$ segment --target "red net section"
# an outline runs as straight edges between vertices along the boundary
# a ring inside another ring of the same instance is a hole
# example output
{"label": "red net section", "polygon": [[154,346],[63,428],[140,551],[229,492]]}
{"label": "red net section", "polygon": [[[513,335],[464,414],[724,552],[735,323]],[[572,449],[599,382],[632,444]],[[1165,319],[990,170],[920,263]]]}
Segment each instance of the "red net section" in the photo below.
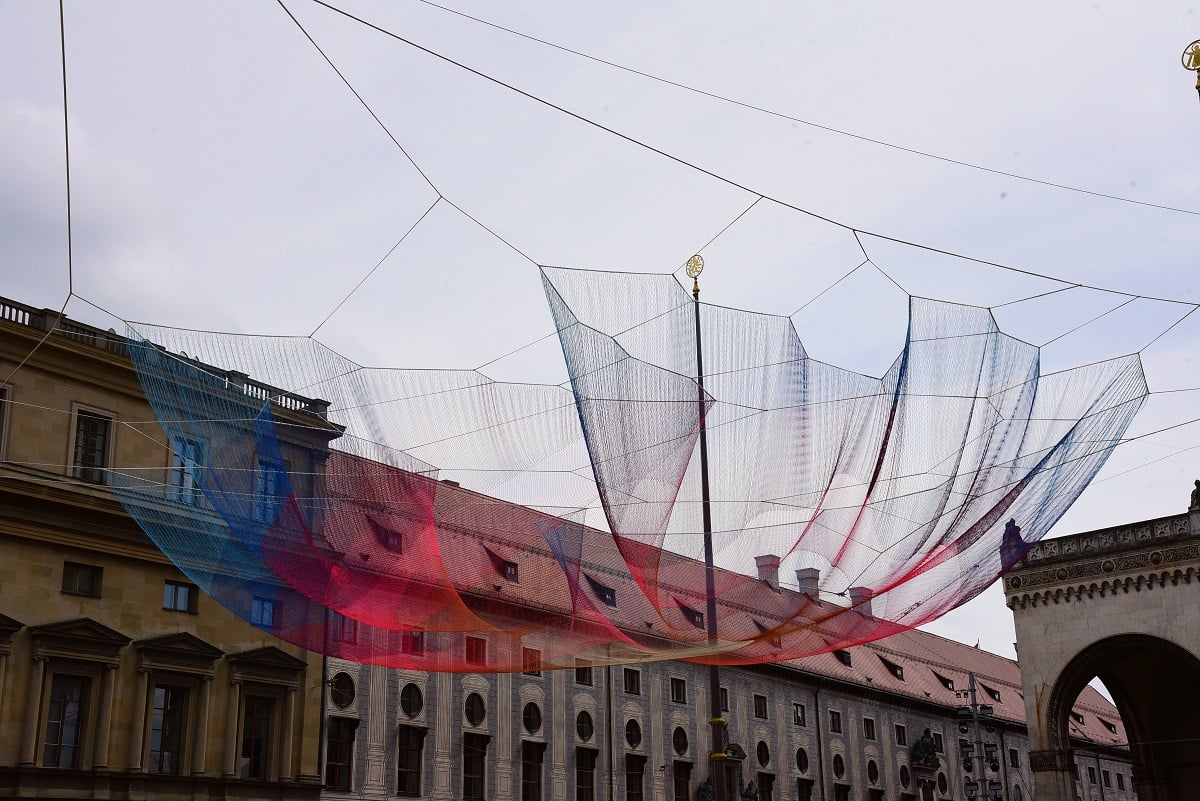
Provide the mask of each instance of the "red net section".
{"label": "red net section", "polygon": [[[1037,348],[1003,335],[986,309],[913,298],[905,346],[885,376],[873,378],[809,359],[789,319],[699,304],[670,276],[542,269],[570,380],[568,387],[499,383],[476,371],[364,369],[310,339],[262,338],[139,327],[131,351],[147,395],[179,458],[164,475],[125,473],[113,481],[126,507],[162,549],[205,590],[246,619],[306,648],[361,661],[434,670],[517,670],[667,658],[746,664],[810,655],[881,637],[927,622],[980,592],[1060,518],[1109,456],[1148,392],[1136,355],[1041,376]],[[699,445],[702,426],[708,445],[717,640],[709,642]]]}

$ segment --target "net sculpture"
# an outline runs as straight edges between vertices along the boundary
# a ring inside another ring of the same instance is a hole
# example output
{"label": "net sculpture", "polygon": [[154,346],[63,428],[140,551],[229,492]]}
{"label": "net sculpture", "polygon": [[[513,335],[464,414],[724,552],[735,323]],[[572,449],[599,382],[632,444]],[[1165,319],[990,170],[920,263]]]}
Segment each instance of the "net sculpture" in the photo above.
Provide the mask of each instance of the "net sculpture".
{"label": "net sculpture", "polygon": [[[913,297],[904,347],[883,377],[865,376],[809,358],[789,318],[700,304],[703,395],[696,377],[696,307],[689,291],[672,276],[543,268],[542,278],[570,379],[565,386],[502,383],[477,371],[380,369],[359,366],[312,339],[216,334],[137,324],[130,329],[130,351],[142,385],[175,455],[166,471],[119,471],[112,480],[125,507],[160,548],[198,585],[230,610],[288,642],[333,656],[383,665],[443,671],[512,671],[663,659],[741,665],[808,656],[879,638],[926,623],[980,593],[1052,527],[1104,464],[1149,393],[1137,354],[1042,376],[1038,348],[1001,333],[988,309]],[[708,642],[697,443],[703,424],[708,443],[718,640]]]}

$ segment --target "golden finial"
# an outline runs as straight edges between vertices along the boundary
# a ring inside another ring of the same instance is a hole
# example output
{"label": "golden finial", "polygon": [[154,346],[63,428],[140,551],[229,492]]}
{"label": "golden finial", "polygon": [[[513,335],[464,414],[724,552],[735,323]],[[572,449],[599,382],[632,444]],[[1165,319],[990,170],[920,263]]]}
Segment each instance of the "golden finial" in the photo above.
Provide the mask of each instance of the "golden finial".
{"label": "golden finial", "polygon": [[687,262],[685,268],[686,274],[694,280],[693,294],[698,300],[699,292],[698,277],[704,269],[704,259],[698,254],[691,257]]}
{"label": "golden finial", "polygon": [[1182,53],[1181,61],[1184,68],[1197,73],[1197,82],[1196,86],[1198,94],[1200,94],[1200,40],[1196,40],[1189,44]]}

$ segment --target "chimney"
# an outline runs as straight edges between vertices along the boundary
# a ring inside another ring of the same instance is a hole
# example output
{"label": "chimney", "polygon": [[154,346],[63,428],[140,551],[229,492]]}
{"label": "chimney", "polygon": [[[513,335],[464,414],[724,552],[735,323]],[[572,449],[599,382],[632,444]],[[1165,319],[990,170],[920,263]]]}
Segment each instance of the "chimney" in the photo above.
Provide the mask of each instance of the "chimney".
{"label": "chimney", "polygon": [[817,568],[801,568],[796,570],[796,576],[798,587],[798,591],[808,595],[815,600],[818,599],[819,591],[820,570]]}
{"label": "chimney", "polygon": [[755,557],[755,561],[759,579],[766,583],[777,591],[779,588],[779,575],[780,557],[775,555],[768,554]]}
{"label": "chimney", "polygon": [[874,593],[873,589],[866,587],[850,587],[849,592],[851,603],[854,609],[866,617],[872,617],[872,600]]}

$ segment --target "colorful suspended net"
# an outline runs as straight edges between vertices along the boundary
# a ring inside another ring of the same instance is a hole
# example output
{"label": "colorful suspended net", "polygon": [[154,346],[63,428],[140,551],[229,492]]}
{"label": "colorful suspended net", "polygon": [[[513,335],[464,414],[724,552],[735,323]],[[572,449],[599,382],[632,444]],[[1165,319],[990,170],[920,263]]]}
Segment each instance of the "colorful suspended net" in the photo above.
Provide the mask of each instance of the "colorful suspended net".
{"label": "colorful suspended net", "polygon": [[[1149,392],[1136,354],[1042,376],[1038,348],[1003,334],[987,309],[911,297],[905,346],[884,377],[873,378],[810,359],[788,318],[700,304],[673,276],[541,269],[570,380],[566,386],[503,383],[476,371],[379,369],[359,366],[312,339],[219,334],[143,325],[132,326],[130,351],[143,388],[176,454],[167,474],[122,471],[113,480],[123,504],[158,546],[199,586],[236,614],[303,648],[358,661],[429,670],[509,671],[673,658],[729,664],[785,660],[872,640],[928,622],[979,593],[1050,529],[1104,464]],[[717,640],[710,642],[698,446],[702,424],[707,438]],[[697,384],[697,347],[703,355],[703,386]]]}

